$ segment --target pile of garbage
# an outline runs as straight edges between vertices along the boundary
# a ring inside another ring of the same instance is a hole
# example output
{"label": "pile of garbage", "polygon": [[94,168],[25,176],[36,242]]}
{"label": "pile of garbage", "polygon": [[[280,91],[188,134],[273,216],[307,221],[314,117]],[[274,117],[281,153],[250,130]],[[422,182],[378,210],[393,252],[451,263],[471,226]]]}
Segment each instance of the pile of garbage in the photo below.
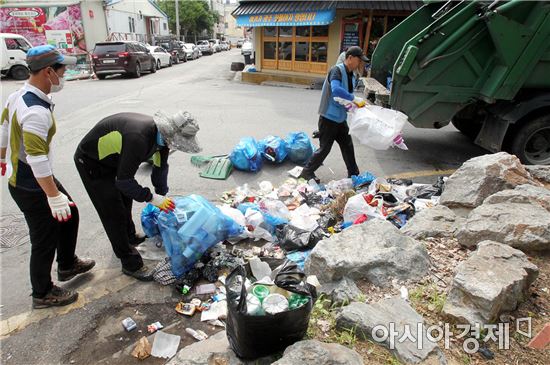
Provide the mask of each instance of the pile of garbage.
{"label": "pile of garbage", "polygon": [[[444,178],[440,177],[435,184],[415,184],[411,180],[378,178],[369,172],[319,185],[313,180],[307,181],[295,178],[300,174],[300,166],[288,172],[293,175],[276,188],[270,181],[261,181],[255,189],[246,184],[223,193],[220,200],[223,204],[216,206],[201,196],[195,195],[175,198],[176,207],[174,212],[162,212],[149,204],[142,212],[142,223],[145,233],[150,237],[161,236],[168,259],[159,265],[155,279],[164,284],[176,284],[180,289],[186,286],[191,287],[201,278],[213,283],[219,276],[219,272],[225,269],[227,273],[255,257],[274,260],[288,259],[297,263],[298,267],[302,268],[310,250],[321,240],[354,225],[374,219],[388,220],[398,228],[402,228],[415,213],[427,207],[436,206],[444,186]],[[236,247],[217,244],[224,241],[233,245],[242,241],[261,241],[266,243],[261,247],[253,247],[242,250]]]}

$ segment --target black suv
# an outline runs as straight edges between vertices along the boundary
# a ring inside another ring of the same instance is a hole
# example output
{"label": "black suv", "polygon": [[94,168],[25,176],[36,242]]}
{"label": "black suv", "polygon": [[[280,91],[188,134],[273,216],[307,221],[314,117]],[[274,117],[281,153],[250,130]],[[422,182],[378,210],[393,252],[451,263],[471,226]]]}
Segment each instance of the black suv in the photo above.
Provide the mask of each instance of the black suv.
{"label": "black suv", "polygon": [[156,39],[156,46],[159,46],[165,49],[169,53],[171,54],[173,63],[176,64],[180,62],[186,62],[187,60],[186,54],[185,50],[181,44],[181,43],[174,39],[166,38],[160,38],[160,37]]}
{"label": "black suv", "polygon": [[140,77],[143,71],[147,71],[152,73],[156,72],[156,61],[144,44],[138,42],[126,41],[115,41],[113,42],[102,42],[96,44],[92,54],[92,62],[94,72],[100,81],[110,74],[130,74],[136,77]]}

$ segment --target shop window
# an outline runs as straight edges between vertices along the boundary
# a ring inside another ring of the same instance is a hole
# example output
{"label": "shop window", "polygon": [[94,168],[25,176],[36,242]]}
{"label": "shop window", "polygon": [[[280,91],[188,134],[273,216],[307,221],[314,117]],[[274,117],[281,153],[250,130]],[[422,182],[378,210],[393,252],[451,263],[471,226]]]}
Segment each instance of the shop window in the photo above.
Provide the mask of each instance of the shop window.
{"label": "shop window", "polygon": [[327,61],[327,53],[328,43],[326,42],[313,42],[312,45],[312,56],[311,62],[326,63]]}
{"label": "shop window", "polygon": [[275,60],[276,58],[276,42],[264,42],[263,53],[263,57],[264,59],[268,59]]}
{"label": "shop window", "polygon": [[276,37],[277,33],[276,34],[277,30],[276,27],[272,26],[273,27],[264,27],[264,36],[267,37]]}
{"label": "shop window", "polygon": [[295,61],[305,62],[309,62],[309,47],[310,43],[308,42],[296,42],[295,45]]}
{"label": "shop window", "polygon": [[293,27],[287,26],[289,27],[279,27],[279,37],[292,37],[293,33]]}
{"label": "shop window", "polygon": [[279,60],[290,61],[292,61],[292,42],[279,42],[278,57]]}
{"label": "shop window", "polygon": [[296,37],[309,37],[311,28],[310,26],[299,26],[301,27],[296,27]]}
{"label": "shop window", "polygon": [[312,32],[312,36],[315,37],[328,37],[329,31],[329,26],[314,26]]}

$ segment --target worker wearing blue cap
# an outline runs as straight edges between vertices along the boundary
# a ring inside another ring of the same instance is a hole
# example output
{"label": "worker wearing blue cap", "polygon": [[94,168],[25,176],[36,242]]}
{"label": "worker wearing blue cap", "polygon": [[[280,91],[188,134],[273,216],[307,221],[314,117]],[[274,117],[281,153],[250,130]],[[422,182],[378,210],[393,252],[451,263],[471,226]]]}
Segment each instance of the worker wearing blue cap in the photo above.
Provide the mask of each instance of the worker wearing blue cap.
{"label": "worker wearing blue cap", "polygon": [[58,272],[58,281],[67,281],[79,274],[89,271],[96,263],[92,260],[78,258],[75,253],[79,221],[78,210],[67,192],[53,174],[51,150],[52,146],[51,142],[56,130],[52,101],[48,94],[60,91],[63,87],[63,77],[67,65],[76,64],[76,58],[63,55],[51,44],[32,48],[27,53],[27,64],[30,71],[30,78],[22,88],[9,96],[1,117],[0,140],[1,175],[6,175],[6,171],[10,171],[8,188],[12,197],[22,212],[28,225],[31,244],[30,273],[32,289],[33,308],[43,308],[67,305],[77,300],[78,293],[55,286],[51,278],[51,269],[54,258],[57,252]]}

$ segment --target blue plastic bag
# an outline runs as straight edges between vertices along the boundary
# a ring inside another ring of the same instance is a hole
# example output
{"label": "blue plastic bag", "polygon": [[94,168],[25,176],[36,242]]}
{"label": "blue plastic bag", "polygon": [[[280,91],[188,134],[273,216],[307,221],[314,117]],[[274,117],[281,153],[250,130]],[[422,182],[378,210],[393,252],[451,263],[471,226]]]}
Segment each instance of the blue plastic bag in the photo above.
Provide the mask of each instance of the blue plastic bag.
{"label": "blue plastic bag", "polygon": [[176,207],[172,213],[161,212],[158,217],[158,225],[163,241],[166,252],[171,260],[172,271],[176,277],[180,277],[191,269],[204,252],[217,243],[231,237],[240,235],[245,229],[229,217],[225,215],[216,207],[200,195],[191,195],[186,197],[182,197],[174,199]]}
{"label": "blue plastic bag", "polygon": [[354,189],[355,188],[360,187],[366,185],[370,185],[376,178],[374,175],[367,171],[359,175],[354,175],[351,177]]}
{"label": "blue plastic bag", "polygon": [[300,165],[304,165],[311,157],[315,149],[311,141],[305,132],[293,132],[290,133],[285,141],[286,141],[289,159],[293,162]]}
{"label": "blue plastic bag", "polygon": [[235,168],[245,171],[258,172],[262,167],[263,163],[262,158],[262,154],[260,150],[257,142],[254,138],[250,137],[243,137],[239,142],[234,148],[230,155],[230,159]]}
{"label": "blue plastic bag", "polygon": [[159,208],[151,204],[147,204],[143,210],[141,214],[141,221],[143,230],[146,236],[150,238],[159,235],[160,233],[158,226],[158,216],[161,212]]}
{"label": "blue plastic bag", "polygon": [[275,136],[268,136],[259,142],[260,149],[264,158],[268,161],[276,163],[282,163],[286,158],[288,154],[286,142],[282,138]]}

